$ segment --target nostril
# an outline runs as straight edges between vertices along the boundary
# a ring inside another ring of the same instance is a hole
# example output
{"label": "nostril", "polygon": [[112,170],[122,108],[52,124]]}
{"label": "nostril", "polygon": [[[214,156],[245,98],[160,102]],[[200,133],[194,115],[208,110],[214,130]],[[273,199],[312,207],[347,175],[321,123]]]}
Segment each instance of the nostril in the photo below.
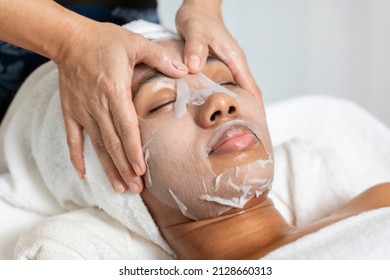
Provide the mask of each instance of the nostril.
{"label": "nostril", "polygon": [[210,119],[213,123],[214,122],[216,118],[222,114],[222,112],[218,110],[219,111],[214,112],[211,116]]}
{"label": "nostril", "polygon": [[236,112],[236,108],[234,106],[230,106],[228,110],[228,114],[234,114]]}

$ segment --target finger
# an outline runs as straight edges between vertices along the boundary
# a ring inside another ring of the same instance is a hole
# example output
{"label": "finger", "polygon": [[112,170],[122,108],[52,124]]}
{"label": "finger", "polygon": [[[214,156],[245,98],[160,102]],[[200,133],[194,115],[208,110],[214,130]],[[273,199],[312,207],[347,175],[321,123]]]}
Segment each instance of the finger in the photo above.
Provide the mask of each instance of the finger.
{"label": "finger", "polygon": [[114,189],[118,192],[123,193],[127,188],[127,184],[123,180],[116,167],[111,157],[108,153],[104,142],[100,133],[99,127],[95,121],[91,119],[90,123],[88,125],[87,130],[99,160],[106,174]]}
{"label": "finger", "polygon": [[[104,92],[103,96],[107,96],[109,100],[104,101],[100,100],[98,104],[90,104],[95,110],[94,116],[98,122],[104,142],[105,141],[108,152],[112,158],[124,180],[129,184],[138,184],[141,190],[143,186],[142,181],[138,176],[142,176],[146,170],[146,166],[142,149],[141,138],[138,123],[138,118],[132,100],[132,96],[130,90],[131,86],[132,72],[133,71],[124,66],[112,69],[112,73],[119,73],[115,75],[118,79],[113,85],[111,80],[101,80],[101,88]],[[132,189],[136,189],[134,185]],[[121,75],[120,73],[127,73]]]}
{"label": "finger", "polygon": [[70,159],[74,167],[75,168],[80,179],[85,179],[85,167],[83,157],[83,127],[72,118],[68,116],[66,112],[64,112],[64,120],[68,146],[70,154]]}
{"label": "finger", "polygon": [[142,62],[153,68],[155,68],[164,74],[174,78],[180,78],[184,76],[188,73],[188,69],[186,65],[180,59],[179,55],[175,55],[170,51],[163,46],[156,43],[147,41],[147,42],[143,44],[143,48],[142,52],[138,52],[137,57],[137,62]]}
{"label": "finger", "polygon": [[235,50],[222,48],[215,48],[215,54],[225,62],[231,71],[233,75],[235,80],[238,84],[240,86],[246,90],[254,95],[261,95],[261,92],[254,79],[249,69],[245,55],[241,48],[237,46]]}
{"label": "finger", "polygon": [[139,128],[138,117],[133,104],[131,100],[131,93],[127,93],[128,98],[115,98],[111,99],[110,104],[110,109],[112,116],[113,122],[115,126],[116,131],[123,144],[126,156],[129,161],[136,175],[141,176],[146,172],[146,166],[144,156],[142,149],[141,137]]}
{"label": "finger", "polygon": [[236,63],[234,63],[228,64],[228,68],[233,69],[232,71],[233,75],[239,86],[240,86],[246,90],[254,95],[261,95],[261,93],[260,89],[257,84],[246,63],[246,62],[242,64],[241,65]]}
{"label": "finger", "polygon": [[[115,121],[109,112],[111,111],[113,115],[117,115],[119,111],[126,116],[128,113],[127,109],[128,105],[124,100],[121,103],[122,97],[119,93],[116,98],[112,98],[112,100],[118,100],[121,105],[111,109],[105,108],[101,108],[93,115],[98,124],[98,128],[100,131],[102,140],[107,153],[110,155],[112,161],[120,175],[132,192],[140,192],[143,188],[143,183],[140,177],[136,174],[134,170],[137,170],[141,175],[145,172],[146,168],[143,155],[139,132],[139,130],[134,131],[131,124],[132,118],[130,117],[122,122],[119,131],[121,129],[127,133],[125,138],[121,138],[115,126]],[[125,145],[128,149],[129,153],[126,153]],[[127,128],[128,124],[130,123],[130,128]],[[137,123],[137,118],[134,119]]]}
{"label": "finger", "polygon": [[192,24],[192,25],[187,27],[186,31],[182,34],[185,40],[184,59],[185,64],[188,66],[190,73],[197,73],[202,70],[207,60],[208,53],[209,51],[208,46],[208,42],[209,36],[207,30],[204,30],[203,25]]}

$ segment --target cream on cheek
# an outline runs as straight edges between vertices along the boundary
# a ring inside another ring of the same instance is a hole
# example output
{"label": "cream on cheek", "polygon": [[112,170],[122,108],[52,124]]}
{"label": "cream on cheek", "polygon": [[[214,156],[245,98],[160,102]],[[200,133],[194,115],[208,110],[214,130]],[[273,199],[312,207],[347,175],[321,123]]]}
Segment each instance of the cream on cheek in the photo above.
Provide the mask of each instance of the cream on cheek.
{"label": "cream on cheek", "polygon": [[[238,155],[234,160],[234,167],[222,169],[217,167],[218,163],[218,159],[212,161],[212,168],[217,175],[214,181],[214,188],[206,194],[202,195],[200,199],[225,205],[237,208],[241,208],[251,199],[259,196],[272,187],[273,175],[274,168],[272,146],[264,112],[259,104],[253,96],[246,93],[247,94],[239,94],[237,101],[241,108],[240,119],[223,125],[241,124],[249,128],[260,140],[258,144],[259,148],[255,151],[243,152]],[[241,163],[246,161],[247,153],[256,154],[256,159],[248,163]]]}
{"label": "cream on cheek", "polygon": [[[196,220],[217,217],[234,207],[241,208],[252,198],[259,195],[271,186],[273,174],[272,149],[269,141],[268,132],[260,106],[254,104],[254,98],[247,94],[239,95],[211,81],[202,75],[193,75],[190,82],[186,79],[177,81],[177,97],[173,109],[156,118],[145,119],[140,121],[141,131],[147,165],[147,172],[145,176],[145,184],[153,196],[169,206],[180,210],[186,217]],[[208,155],[210,148],[208,143],[215,133],[215,129],[205,129],[197,125],[193,118],[187,111],[187,106],[201,106],[208,97],[215,92],[227,94],[231,97],[236,99],[241,108],[247,108],[246,112],[242,112],[240,119],[224,124],[227,126],[237,124],[249,127],[260,138],[265,146],[266,155],[246,164],[239,164],[239,158],[237,165],[220,170],[214,166]]]}

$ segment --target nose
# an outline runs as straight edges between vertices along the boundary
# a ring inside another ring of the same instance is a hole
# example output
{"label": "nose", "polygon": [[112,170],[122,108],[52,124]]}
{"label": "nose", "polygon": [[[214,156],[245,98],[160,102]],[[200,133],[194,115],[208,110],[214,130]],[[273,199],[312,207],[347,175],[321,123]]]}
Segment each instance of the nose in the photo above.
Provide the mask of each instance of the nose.
{"label": "nose", "polygon": [[210,95],[202,106],[198,113],[198,121],[201,127],[208,128],[236,118],[239,116],[239,106],[236,100],[232,97],[226,94],[219,93],[215,93]]}

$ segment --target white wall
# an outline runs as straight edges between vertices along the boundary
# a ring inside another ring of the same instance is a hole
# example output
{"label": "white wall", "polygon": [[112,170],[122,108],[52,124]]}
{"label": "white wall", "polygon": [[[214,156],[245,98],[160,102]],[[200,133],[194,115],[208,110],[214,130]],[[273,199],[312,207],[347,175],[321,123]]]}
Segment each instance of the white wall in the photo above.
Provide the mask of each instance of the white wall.
{"label": "white wall", "polygon": [[[277,101],[293,96],[313,94],[323,94],[343,97],[357,102],[390,126],[390,1],[386,0],[224,0],[223,5],[223,13],[225,22],[231,32],[246,52],[250,67],[263,93],[266,103]],[[175,14],[182,0],[159,0],[160,14],[163,24],[171,28],[175,27],[174,20]]]}

